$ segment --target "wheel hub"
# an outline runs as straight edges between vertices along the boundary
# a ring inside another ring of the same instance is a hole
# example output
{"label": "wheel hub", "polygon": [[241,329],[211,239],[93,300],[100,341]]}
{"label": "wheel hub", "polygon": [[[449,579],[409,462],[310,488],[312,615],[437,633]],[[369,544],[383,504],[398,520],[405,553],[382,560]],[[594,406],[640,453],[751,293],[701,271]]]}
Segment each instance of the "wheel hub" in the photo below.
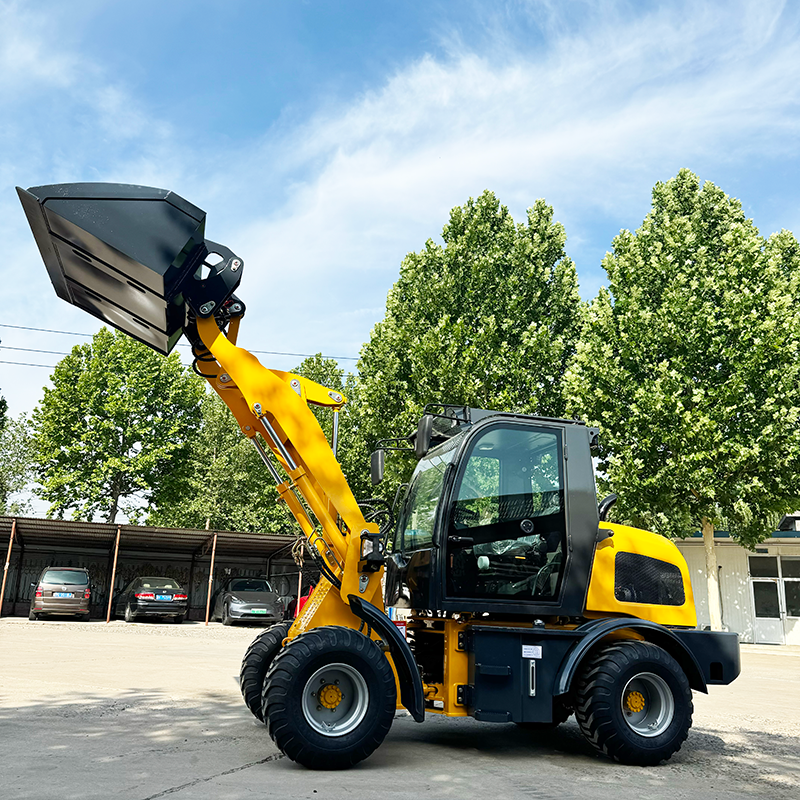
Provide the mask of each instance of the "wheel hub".
{"label": "wheel hub", "polygon": [[327,684],[320,690],[318,695],[320,704],[326,708],[333,710],[339,705],[342,699],[342,693],[338,686],[331,684]]}
{"label": "wheel hub", "polygon": [[675,713],[675,702],[669,686],[661,676],[648,672],[643,672],[636,675],[628,681],[623,690],[620,701],[623,718],[630,729],[638,735],[648,738],[656,737],[665,732],[672,723]]}
{"label": "wheel hub", "polygon": [[369,693],[366,681],[357,668],[345,663],[332,663],[316,670],[308,679],[302,692],[302,709],[305,720],[314,731],[328,737],[342,736],[354,730],[363,720],[367,713],[369,702]]}
{"label": "wheel hub", "polygon": [[644,696],[639,691],[632,691],[627,694],[625,701],[625,703],[627,710],[634,713],[643,711],[646,705]]}

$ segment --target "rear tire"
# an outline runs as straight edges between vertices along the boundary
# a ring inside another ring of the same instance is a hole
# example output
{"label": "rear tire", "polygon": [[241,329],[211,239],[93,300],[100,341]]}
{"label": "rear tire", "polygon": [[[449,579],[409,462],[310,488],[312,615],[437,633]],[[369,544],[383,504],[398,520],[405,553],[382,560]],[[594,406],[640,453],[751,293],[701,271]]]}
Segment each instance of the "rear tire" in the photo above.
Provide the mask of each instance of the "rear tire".
{"label": "rear tire", "polygon": [[30,610],[29,613],[29,618],[28,616],[29,621],[37,621],[39,618],[38,614],[32,610]]}
{"label": "rear tire", "polygon": [[132,611],[130,604],[127,604],[124,613],[124,619],[126,623],[131,623],[135,621],[135,615]]}
{"label": "rear tire", "polygon": [[87,612],[78,616],[78,620],[82,622],[86,622],[90,621],[90,613]]}
{"label": "rear tire", "polygon": [[182,624],[185,618],[185,615],[178,615],[172,617],[172,622],[175,624]]}
{"label": "rear tire", "polygon": [[240,687],[245,703],[251,712],[258,720],[263,721],[262,702],[262,693],[265,676],[273,660],[280,650],[291,626],[292,622],[276,624],[259,634],[250,645],[243,658],[240,673]]}
{"label": "rear tire", "polygon": [[368,757],[382,743],[392,724],[396,705],[396,689],[394,675],[388,661],[376,643],[357,631],[345,627],[323,626],[296,637],[277,654],[264,681],[262,711],[271,737],[280,750],[291,759],[311,769],[339,769],[351,767]]}
{"label": "rear tire", "polygon": [[585,737],[595,748],[621,763],[652,767],[669,758],[681,748],[691,726],[693,709],[691,688],[681,667],[669,653],[652,643],[639,641],[626,641],[604,647],[589,658],[578,681],[575,698],[576,718]]}

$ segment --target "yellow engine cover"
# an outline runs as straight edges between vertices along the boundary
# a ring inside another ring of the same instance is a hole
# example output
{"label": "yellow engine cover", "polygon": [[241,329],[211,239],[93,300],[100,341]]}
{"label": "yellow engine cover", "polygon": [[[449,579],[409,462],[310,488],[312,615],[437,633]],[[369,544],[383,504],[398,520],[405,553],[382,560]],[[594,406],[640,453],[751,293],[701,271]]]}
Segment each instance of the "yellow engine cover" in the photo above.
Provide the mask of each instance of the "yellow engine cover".
{"label": "yellow engine cover", "polygon": [[[614,533],[598,544],[595,551],[586,603],[586,616],[630,616],[653,621],[665,625],[696,627],[697,621],[690,577],[686,561],[673,543],[660,535],[627,526],[602,522],[600,528]],[[683,600],[681,605],[653,602],[654,596],[660,593],[653,574],[667,574],[673,586],[682,580]],[[641,566],[633,577],[641,591],[630,591],[623,580],[618,579],[617,570],[625,570],[629,573]]]}

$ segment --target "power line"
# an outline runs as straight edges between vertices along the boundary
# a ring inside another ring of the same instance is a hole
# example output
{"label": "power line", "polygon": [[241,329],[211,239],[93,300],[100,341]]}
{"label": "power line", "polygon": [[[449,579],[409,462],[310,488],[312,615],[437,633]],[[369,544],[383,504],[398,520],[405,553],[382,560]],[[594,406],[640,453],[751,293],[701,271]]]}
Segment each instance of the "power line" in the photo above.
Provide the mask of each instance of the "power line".
{"label": "power line", "polygon": [[[94,334],[47,329],[35,327],[13,325],[4,323],[0,323],[0,327],[66,335],[87,337],[91,338]],[[249,350],[253,353],[272,355],[298,357],[304,358],[313,357],[318,354],[255,350]],[[337,356],[324,355],[321,357],[339,360],[352,360],[357,361],[359,357]],[[46,353],[69,355],[66,353],[60,353],[56,351],[31,350],[28,352],[48,352]],[[178,343],[182,347],[191,347],[186,343]],[[7,349],[13,349],[24,350],[24,348],[9,348]],[[34,366],[45,366],[43,365],[31,365]],[[1,363],[12,363],[10,362],[0,362]]]}
{"label": "power line", "polygon": [[0,349],[5,349],[18,351],[31,352],[51,354],[60,355],[69,355],[69,353],[58,351],[43,350],[10,346],[6,345],[0,345]]}
{"label": "power line", "polygon": [[4,364],[8,364],[21,366],[36,367],[41,367],[51,369],[55,369],[55,367],[47,365],[18,362],[0,360],[0,363]]}

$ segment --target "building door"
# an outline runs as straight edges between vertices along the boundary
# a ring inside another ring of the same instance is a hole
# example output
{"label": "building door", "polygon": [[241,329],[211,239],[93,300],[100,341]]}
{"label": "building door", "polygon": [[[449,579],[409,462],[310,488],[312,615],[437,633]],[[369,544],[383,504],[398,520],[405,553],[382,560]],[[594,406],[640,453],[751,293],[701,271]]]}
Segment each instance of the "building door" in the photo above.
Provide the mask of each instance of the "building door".
{"label": "building door", "polygon": [[780,564],[781,580],[785,614],[783,618],[785,644],[800,645],[800,556],[780,556]]}
{"label": "building door", "polygon": [[785,644],[784,624],[785,614],[782,601],[782,589],[777,556],[748,556],[755,619],[754,626],[754,643]]}

